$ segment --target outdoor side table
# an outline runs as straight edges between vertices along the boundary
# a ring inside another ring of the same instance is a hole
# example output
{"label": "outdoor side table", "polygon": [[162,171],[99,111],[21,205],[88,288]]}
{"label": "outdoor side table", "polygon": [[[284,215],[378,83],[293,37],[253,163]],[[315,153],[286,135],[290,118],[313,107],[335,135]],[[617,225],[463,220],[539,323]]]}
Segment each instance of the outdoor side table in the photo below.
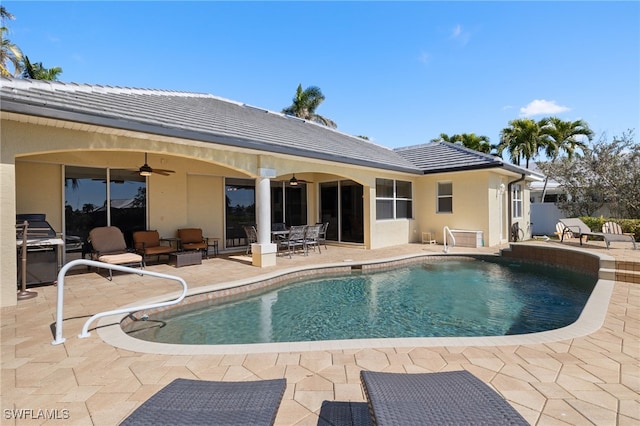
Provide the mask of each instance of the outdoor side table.
{"label": "outdoor side table", "polygon": [[205,238],[207,242],[207,255],[211,246],[213,249],[214,256],[217,256],[219,252],[219,242],[220,238],[216,237],[205,237]]}
{"label": "outdoor side table", "polygon": [[183,251],[169,254],[169,264],[175,266],[176,268],[185,266],[194,265],[198,265],[202,263],[202,256],[200,251]]}

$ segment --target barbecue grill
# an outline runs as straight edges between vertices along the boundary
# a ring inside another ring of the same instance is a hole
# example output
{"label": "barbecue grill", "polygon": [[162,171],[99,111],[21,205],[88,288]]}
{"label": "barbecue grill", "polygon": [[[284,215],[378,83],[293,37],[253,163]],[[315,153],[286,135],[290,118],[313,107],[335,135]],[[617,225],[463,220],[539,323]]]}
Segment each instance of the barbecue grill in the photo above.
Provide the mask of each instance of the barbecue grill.
{"label": "barbecue grill", "polygon": [[[26,274],[26,285],[32,285],[56,282],[61,260],[60,257],[60,249],[64,244],[63,240],[58,235],[51,225],[47,222],[45,214],[20,214],[16,216],[16,223],[17,229],[21,229],[25,220],[28,222],[27,233],[27,251]],[[17,255],[18,267],[18,286],[22,281],[21,256]],[[16,235],[16,240],[17,252],[19,253],[23,243],[22,236]]]}

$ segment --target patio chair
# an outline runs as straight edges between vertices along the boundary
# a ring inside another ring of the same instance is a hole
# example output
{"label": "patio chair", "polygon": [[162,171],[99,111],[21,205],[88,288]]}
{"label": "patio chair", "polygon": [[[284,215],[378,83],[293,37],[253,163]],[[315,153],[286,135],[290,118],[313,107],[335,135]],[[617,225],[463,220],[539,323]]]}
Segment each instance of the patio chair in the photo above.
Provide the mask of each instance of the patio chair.
{"label": "patio chair", "polygon": [[615,241],[620,242],[631,242],[634,250],[637,249],[635,238],[631,235],[620,234],[600,232],[593,232],[580,218],[564,218],[559,221],[565,226],[565,230],[563,230],[561,241],[562,242],[567,231],[570,230],[574,236],[577,235],[580,240],[580,245],[582,245],[582,236],[591,236],[602,237],[604,240],[608,250],[610,247],[610,243]]}
{"label": "patio chair", "polygon": [[457,371],[411,374],[399,373],[373,372],[362,370],[361,381],[367,400],[373,424],[414,425],[420,424],[449,425],[465,424],[502,425],[529,425],[527,421],[496,392],[483,382],[467,371]]}
{"label": "patio chair", "polygon": [[203,232],[201,228],[182,228],[177,231],[181,249],[187,251],[198,251],[202,252],[203,256],[208,259],[208,243],[207,239],[203,237]]}
{"label": "patio chair", "polygon": [[178,378],[174,380],[142,404],[122,422],[121,426],[138,426],[147,425],[152,426],[195,425],[273,425],[286,387],[286,379],[279,379],[237,382],[204,381]]}
{"label": "patio chair", "polygon": [[325,249],[327,249],[326,240],[326,235],[329,224],[329,222],[325,222],[320,230],[318,238],[318,244],[321,244],[325,246]]}
{"label": "patio chair", "polygon": [[247,256],[251,251],[251,246],[253,243],[257,243],[257,230],[255,226],[243,226],[244,231],[246,236],[247,244],[246,252]]}
{"label": "patio chair", "polygon": [[297,226],[291,226],[288,233],[278,240],[278,249],[286,249],[289,255],[290,259],[293,252],[294,254],[296,249],[298,247],[304,251],[305,245],[305,225],[301,225]]}
{"label": "patio chair", "polygon": [[313,247],[314,253],[317,246],[319,253],[321,253],[319,242],[319,235],[321,230],[323,226],[322,224],[316,224],[314,225],[309,225],[306,227],[304,241],[304,246],[305,252],[309,253],[308,252],[309,247]]}
{"label": "patio chair", "polygon": [[161,255],[167,255],[168,258],[170,254],[176,251],[170,246],[161,245],[158,231],[154,230],[148,230],[146,231],[137,231],[133,233],[134,250],[143,257],[143,266],[146,267],[146,261],[148,256],[157,256],[159,261]]}
{"label": "patio chair", "polygon": [[[141,255],[132,252],[128,249],[122,231],[118,228],[111,225],[106,227],[97,227],[92,229],[89,234],[89,241],[93,249],[91,255],[91,259],[109,264],[122,265],[139,265],[142,269],[143,265],[143,259]],[[112,270],[109,268],[109,280],[112,280]]]}

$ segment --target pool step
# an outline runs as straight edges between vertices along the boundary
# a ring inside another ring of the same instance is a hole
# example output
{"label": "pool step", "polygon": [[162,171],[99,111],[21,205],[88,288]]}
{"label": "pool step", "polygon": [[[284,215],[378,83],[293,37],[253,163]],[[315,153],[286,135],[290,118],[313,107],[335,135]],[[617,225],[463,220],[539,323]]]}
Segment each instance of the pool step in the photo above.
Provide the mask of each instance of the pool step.
{"label": "pool step", "polygon": [[615,262],[615,272],[614,279],[617,281],[627,282],[636,284],[640,284],[640,262],[634,261],[621,261],[619,260]]}

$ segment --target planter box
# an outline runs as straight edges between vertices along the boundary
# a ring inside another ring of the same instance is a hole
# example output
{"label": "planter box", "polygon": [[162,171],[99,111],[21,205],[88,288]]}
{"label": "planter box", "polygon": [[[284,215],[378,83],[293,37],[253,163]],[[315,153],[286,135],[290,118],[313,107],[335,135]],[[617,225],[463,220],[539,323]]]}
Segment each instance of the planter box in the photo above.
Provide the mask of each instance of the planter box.
{"label": "planter box", "polygon": [[197,265],[202,263],[202,254],[198,251],[187,251],[183,252],[170,253],[169,257],[169,264],[178,267],[186,266],[191,265]]}

